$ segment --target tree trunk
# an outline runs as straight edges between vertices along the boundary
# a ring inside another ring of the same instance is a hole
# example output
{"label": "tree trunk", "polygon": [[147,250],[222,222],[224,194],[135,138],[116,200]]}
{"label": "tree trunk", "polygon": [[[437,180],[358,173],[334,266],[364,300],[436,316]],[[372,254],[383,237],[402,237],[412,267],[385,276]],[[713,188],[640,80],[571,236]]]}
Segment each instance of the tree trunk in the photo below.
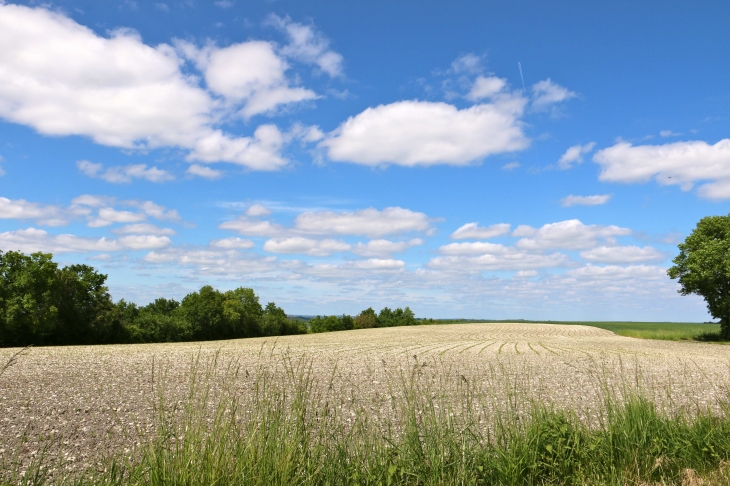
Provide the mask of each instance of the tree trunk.
{"label": "tree trunk", "polygon": [[720,334],[722,339],[725,340],[730,340],[730,317],[722,317],[720,323],[721,327]]}

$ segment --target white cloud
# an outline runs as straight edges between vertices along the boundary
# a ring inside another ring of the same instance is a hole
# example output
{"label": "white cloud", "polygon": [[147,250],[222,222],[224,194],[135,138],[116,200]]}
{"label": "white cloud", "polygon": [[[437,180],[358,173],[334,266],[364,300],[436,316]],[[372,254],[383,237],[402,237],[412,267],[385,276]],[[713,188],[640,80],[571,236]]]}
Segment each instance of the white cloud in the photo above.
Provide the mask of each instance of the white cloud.
{"label": "white cloud", "polygon": [[569,207],[577,205],[592,206],[605,204],[610,200],[611,196],[610,194],[606,194],[602,195],[580,196],[570,195],[565,197],[561,199],[561,203],[563,207]]}
{"label": "white cloud", "polygon": [[125,236],[118,239],[81,237],[69,234],[52,235],[43,230],[32,228],[27,229],[11,231],[0,233],[0,249],[19,251],[26,253],[39,251],[55,253],[82,252],[97,251],[110,252],[128,250],[158,249],[168,247],[172,241],[166,236],[142,235]]}
{"label": "white cloud", "polygon": [[186,171],[187,174],[194,176],[200,177],[211,180],[219,179],[224,175],[223,171],[218,170],[207,167],[202,165],[196,164],[191,164]]}
{"label": "white cloud", "polygon": [[583,155],[584,155],[592,151],[595,146],[595,142],[590,142],[590,143],[583,145],[578,144],[570,147],[566,151],[559,159],[558,164],[559,168],[564,170],[572,168],[574,164],[579,164],[583,162]]}
{"label": "white cloud", "polygon": [[318,240],[301,237],[289,237],[280,239],[270,239],[263,244],[263,250],[274,253],[306,254],[312,256],[328,256],[336,252],[350,251],[351,246],[343,241],[331,239]]}
{"label": "white cloud", "polygon": [[230,249],[249,249],[254,247],[255,245],[253,241],[245,239],[242,239],[235,237],[213,240],[210,242],[210,246],[215,248]]}
{"label": "white cloud", "polygon": [[110,167],[103,171],[103,165],[99,163],[95,163],[85,160],[77,161],[77,167],[81,172],[90,177],[98,178],[111,183],[129,183],[134,179],[143,179],[152,182],[159,183],[174,180],[174,177],[167,171],[153,167],[148,168],[146,164],[136,164]]}
{"label": "white cloud", "polygon": [[79,205],[91,207],[97,207],[106,206],[110,205],[114,203],[114,197],[95,195],[87,195],[82,195],[75,198],[71,201],[73,205]]}
{"label": "white cloud", "polygon": [[453,243],[442,246],[438,249],[440,253],[448,255],[473,255],[496,254],[494,255],[504,254],[512,250],[501,244],[497,244],[485,242],[466,242],[464,243]]}
{"label": "white cloud", "polygon": [[[566,255],[559,253],[547,254],[547,255],[524,252],[517,249],[494,244],[501,247],[500,251],[493,253],[487,253],[477,256],[452,255],[435,257],[428,262],[428,267],[448,273],[471,273],[485,271],[511,271],[572,266],[572,262]],[[474,245],[469,243],[451,245]]]}
{"label": "white cloud", "polygon": [[475,81],[470,91],[467,95],[466,98],[473,101],[478,101],[486,98],[490,98],[501,93],[507,84],[505,79],[492,76],[489,77],[479,76]]}
{"label": "white cloud", "polygon": [[673,137],[682,135],[682,133],[674,132],[671,130],[661,130],[660,132],[660,136],[663,137]]}
{"label": "white cloud", "polygon": [[[327,211],[305,212],[298,215],[295,219],[293,227],[286,227],[270,221],[250,219],[248,212],[234,220],[225,222],[219,225],[220,229],[234,230],[243,235],[256,236],[283,237],[321,235],[360,235],[374,238],[378,238],[386,235],[413,232],[429,232],[433,230],[430,225],[433,220],[425,214],[398,207],[389,207],[381,211],[374,208],[370,208],[354,211]],[[254,216],[262,216],[267,214],[268,209],[258,205],[254,205],[249,208]]]}
{"label": "white cloud", "polygon": [[516,162],[511,162],[502,166],[503,171],[504,170],[509,170],[507,171],[513,170],[519,167],[520,167],[520,163]]}
{"label": "white cloud", "polygon": [[236,249],[220,249],[216,248],[200,249],[190,249],[170,248],[159,251],[153,251],[147,254],[142,260],[153,264],[161,264],[174,262],[180,266],[192,267],[196,273],[204,275],[212,275],[234,280],[245,280],[249,281],[253,278],[266,275],[270,276],[277,271],[277,257],[261,257],[250,254],[242,253]]}
{"label": "white cloud", "polygon": [[[170,210],[151,201],[129,200],[117,201],[114,197],[105,196],[83,195],[72,199],[72,206],[67,210],[85,215],[88,221],[88,227],[102,227],[117,223],[137,223],[151,217],[160,221],[178,221],[182,218],[176,210]],[[138,208],[138,212],[113,209],[115,205]],[[98,210],[96,216],[93,216],[91,207]]]}
{"label": "white cloud", "polygon": [[625,283],[631,283],[638,278],[644,278],[656,280],[667,280],[666,269],[657,266],[641,265],[632,265],[624,267],[614,265],[598,266],[589,264],[580,268],[569,270],[565,272],[565,276],[585,281],[593,281],[605,285],[606,280],[620,284]]}
{"label": "white cloud", "polygon": [[589,250],[581,252],[580,255],[583,259],[593,262],[601,263],[620,264],[634,263],[656,261],[661,261],[666,259],[666,255],[660,251],[650,246],[643,247],[631,246],[603,246]]}
{"label": "white cloud", "polygon": [[233,138],[219,130],[215,130],[196,140],[192,152],[186,157],[190,161],[198,161],[210,163],[224,161],[239,164],[253,170],[271,171],[279,169],[289,163],[279,154],[284,144],[284,136],[275,125],[261,125],[254,132],[253,137],[245,137]]}
{"label": "white cloud", "polygon": [[492,155],[524,149],[529,143],[522,130],[522,124],[519,119],[524,111],[525,99],[516,95],[500,97],[492,103],[480,104],[460,110],[452,105],[440,102],[412,101],[403,101],[368,109],[344,122],[318,145],[326,150],[329,158],[334,161],[349,162],[372,166],[391,164],[409,166],[445,164],[456,165],[466,165]]}
{"label": "white cloud", "polygon": [[475,222],[465,224],[452,233],[451,238],[454,239],[487,239],[502,235],[509,233],[511,225],[503,223],[495,224],[488,227],[481,227]]}
{"label": "white cloud", "polygon": [[271,210],[260,204],[252,204],[246,211],[246,215],[253,217],[267,216],[271,214]]}
{"label": "white cloud", "polygon": [[112,208],[106,207],[98,210],[98,217],[92,220],[87,224],[91,227],[101,227],[108,226],[115,223],[134,223],[146,220],[146,215],[142,213],[138,213],[122,210],[116,210]]}
{"label": "white cloud", "polygon": [[343,69],[343,59],[341,55],[330,49],[328,40],[320,33],[315,31],[313,27],[293,22],[288,18],[282,18],[272,14],[269,22],[287,33],[290,42],[280,50],[282,54],[293,59],[318,66],[320,70],[333,77],[342,75]]}
{"label": "white cloud", "polygon": [[543,225],[539,229],[521,225],[517,227],[513,233],[514,236],[528,236],[516,242],[516,247],[526,250],[538,250],[556,248],[572,250],[581,249],[588,249],[598,246],[599,241],[613,238],[617,236],[624,236],[633,233],[630,229],[611,225],[607,226],[595,225],[586,225],[576,219]]}
{"label": "white cloud", "polygon": [[179,52],[166,43],[154,47],[143,43],[139,35],[128,29],[115,30],[110,37],[102,37],[64,15],[41,8],[0,3],[0,117],[12,122],[32,127],[42,134],[60,136],[75,135],[88,136],[98,144],[129,149],[144,149],[162,147],[178,147],[189,151],[189,160],[237,163],[256,170],[274,170],[286,164],[280,153],[282,142],[277,129],[269,127],[251,137],[238,137],[226,134],[215,127],[239,110],[246,116],[273,110],[279,105],[312,98],[316,95],[307,89],[290,86],[284,75],[287,65],[274,51],[272,44],[253,41],[222,48],[212,47],[197,50],[190,46],[185,52],[194,51],[211,90],[229,97],[222,100],[200,87],[198,76],[186,74],[181,68],[184,61]]}
{"label": "white cloud", "polygon": [[450,72],[457,74],[463,74],[472,75],[477,74],[483,71],[482,61],[482,57],[472,53],[468,53],[461,56],[451,63]]}
{"label": "white cloud", "polygon": [[431,219],[425,214],[398,207],[389,207],[380,211],[374,208],[370,208],[349,212],[322,211],[318,212],[306,212],[297,216],[295,220],[296,229],[305,233],[322,234],[361,235],[372,237],[381,237],[386,235],[417,231],[418,232],[429,231]]}
{"label": "white cloud", "polygon": [[575,97],[577,94],[568,90],[569,89],[552,82],[549,78],[532,85],[532,106],[534,110],[541,111],[546,110],[554,105]]}
{"label": "white cloud", "polygon": [[352,248],[352,252],[360,256],[369,257],[380,257],[389,256],[394,253],[398,253],[403,252],[412,247],[421,245],[424,243],[422,239],[417,238],[405,241],[394,242],[389,240],[381,239],[371,240],[366,243],[358,242],[356,246]]}
{"label": "white cloud", "polygon": [[242,216],[234,220],[225,222],[218,226],[220,229],[224,229],[237,231],[239,234],[251,236],[265,236],[270,237],[280,235],[285,232],[285,228],[275,223],[272,223],[268,221],[250,220],[243,216]]}
{"label": "white cloud", "polygon": [[660,145],[648,145],[634,146],[627,142],[620,142],[611,147],[601,150],[594,155],[593,160],[601,166],[600,180],[609,182],[640,183],[653,179],[661,185],[679,185],[682,190],[690,190],[697,181],[711,181],[700,186],[697,192],[700,197],[711,199],[730,199],[730,139],[723,139],[713,145],[700,141],[679,142]]}
{"label": "white cloud", "polygon": [[71,215],[65,210],[58,206],[41,204],[27,201],[23,199],[12,200],[4,197],[0,197],[0,219],[8,219],[35,220],[39,224],[46,226],[61,226],[67,224]]}
{"label": "white cloud", "polygon": [[352,263],[353,266],[362,269],[381,271],[388,271],[399,270],[406,266],[404,261],[392,259],[367,259],[369,260],[357,261]]}
{"label": "white cloud", "polygon": [[209,89],[235,103],[243,103],[240,113],[245,119],[257,114],[266,113],[281,105],[318,98],[315,92],[304,88],[290,86],[290,82],[286,77],[285,73],[288,68],[286,61],[277,55],[273,43],[261,41],[250,41],[236,44],[226,47],[207,46],[201,49],[185,41],[177,41],[177,48],[184,56],[193,61],[204,74],[205,80]]}
{"label": "white cloud", "polygon": [[136,224],[128,224],[119,228],[112,230],[113,233],[118,234],[158,235],[163,235],[170,236],[175,234],[174,230],[170,228],[163,228],[147,223],[140,223]]}

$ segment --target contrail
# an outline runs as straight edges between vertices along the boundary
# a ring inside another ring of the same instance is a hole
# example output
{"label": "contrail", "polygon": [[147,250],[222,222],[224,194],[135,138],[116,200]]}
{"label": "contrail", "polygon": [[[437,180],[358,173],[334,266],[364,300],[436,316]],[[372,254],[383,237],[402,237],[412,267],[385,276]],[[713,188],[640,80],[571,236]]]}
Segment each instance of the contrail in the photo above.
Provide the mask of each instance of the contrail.
{"label": "contrail", "polygon": [[[523,87],[523,91],[525,94],[527,97],[527,93],[524,78],[522,69],[521,64],[522,63],[518,61],[518,66],[522,83]],[[536,162],[539,166],[539,155],[536,145],[535,147],[535,152]],[[531,126],[533,126],[533,121],[532,123],[531,115],[528,108],[528,116],[530,123]]]}
{"label": "contrail", "polygon": [[526,94],[526,90],[523,73],[521,65],[521,62],[518,62],[518,66],[520,74],[523,87],[523,92],[524,90]]}

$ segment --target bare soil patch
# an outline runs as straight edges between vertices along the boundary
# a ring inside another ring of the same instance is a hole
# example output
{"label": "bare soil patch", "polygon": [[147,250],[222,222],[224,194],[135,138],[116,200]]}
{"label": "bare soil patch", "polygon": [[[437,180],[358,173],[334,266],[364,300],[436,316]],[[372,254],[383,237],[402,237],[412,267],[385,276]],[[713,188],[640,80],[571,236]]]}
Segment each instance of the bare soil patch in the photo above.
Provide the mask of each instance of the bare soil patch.
{"label": "bare soil patch", "polygon": [[[10,461],[16,454],[25,462],[47,448],[47,454],[63,460],[65,469],[78,470],[97,464],[102,458],[132,451],[154,424],[153,412],[160,383],[164,383],[168,395],[182,401],[187,394],[191,367],[197,358],[205,362],[216,357],[221,370],[233,362],[240,368],[241,393],[246,393],[258,368],[309,359],[317,382],[333,388],[342,410],[355,403],[369,403],[374,415],[383,414],[398,379],[415,370],[423,371],[433,383],[432,389],[448,394],[460,380],[478,384],[483,393],[526,400],[539,399],[580,410],[587,418],[607,387],[620,392],[622,386],[639,386],[664,406],[691,408],[715,407],[717,400],[728,395],[725,386],[730,368],[730,347],[706,343],[641,340],[617,336],[606,330],[583,326],[535,324],[462,324],[375,329],[295,336],[197,343],[33,348],[0,376],[0,461]],[[18,349],[0,349],[0,363],[5,363]],[[278,372],[285,374],[285,365]]]}

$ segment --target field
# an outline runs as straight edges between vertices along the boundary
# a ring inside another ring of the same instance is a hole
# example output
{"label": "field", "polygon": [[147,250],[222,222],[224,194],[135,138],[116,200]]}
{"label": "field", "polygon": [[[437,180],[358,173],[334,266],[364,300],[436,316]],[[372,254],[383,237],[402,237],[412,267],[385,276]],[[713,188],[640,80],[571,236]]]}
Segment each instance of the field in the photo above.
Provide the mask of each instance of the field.
{"label": "field", "polygon": [[[101,467],[111,458],[135,458],[159,430],[161,413],[166,421],[184,420],[195,396],[213,418],[220,397],[236,395],[237,410],[252,423],[262,423],[256,407],[278,400],[295,411],[306,390],[307,413],[316,413],[316,430],[335,419],[337,430],[361,424],[397,439],[407,432],[408,410],[430,410],[434,417],[473,430],[489,442],[508,413],[515,424],[535,411],[536,404],[546,410],[568,410],[575,420],[589,428],[601,426],[606,419],[607,400],[648,399],[661,413],[691,416],[707,413],[722,414],[728,397],[730,347],[701,342],[642,340],[617,335],[603,328],[574,325],[507,323],[499,324],[473,323],[348,331],[309,335],[199,343],[32,348],[0,376],[0,461],[21,471],[41,455],[57,476]],[[4,363],[18,349],[0,349],[0,363]]]}
{"label": "field", "polygon": [[[688,340],[714,341],[719,340],[720,325],[713,323],[693,323],[661,322],[601,321],[538,321],[521,320],[513,322],[528,323],[537,323],[581,325],[596,327],[608,330],[616,334],[623,336],[647,339],[656,339],[680,341]],[[439,320],[438,323],[466,323],[465,320]],[[491,323],[499,323],[504,321],[483,321]]]}

